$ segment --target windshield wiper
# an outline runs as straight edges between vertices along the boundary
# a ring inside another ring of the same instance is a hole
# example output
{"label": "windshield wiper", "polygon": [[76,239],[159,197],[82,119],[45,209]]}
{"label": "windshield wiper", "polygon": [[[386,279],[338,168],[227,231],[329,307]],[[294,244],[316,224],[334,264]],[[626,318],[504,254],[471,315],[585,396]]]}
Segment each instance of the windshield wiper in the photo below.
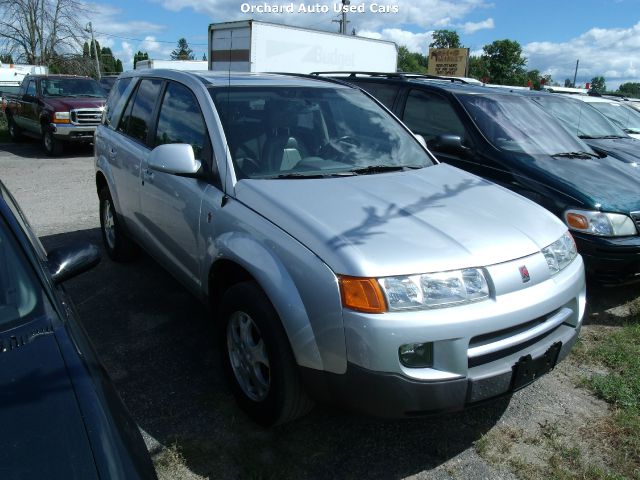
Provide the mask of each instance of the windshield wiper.
{"label": "windshield wiper", "polygon": [[402,171],[406,169],[418,169],[423,167],[416,166],[396,165],[374,165],[370,166],[358,168],[348,170],[355,174],[372,174],[388,172],[395,171]]}
{"label": "windshield wiper", "polygon": [[600,158],[599,156],[593,153],[591,153],[583,151],[576,151],[574,152],[563,152],[550,155],[552,157],[576,158],[590,158],[588,157],[596,158]]}
{"label": "windshield wiper", "polygon": [[281,174],[271,177],[266,178],[287,179],[314,179],[331,177],[352,176],[355,174],[351,172],[318,173],[307,174],[295,172],[285,173]]}
{"label": "windshield wiper", "polygon": [[617,135],[606,135],[598,136],[584,135],[580,135],[579,138],[582,139],[617,139],[626,138],[625,136]]}

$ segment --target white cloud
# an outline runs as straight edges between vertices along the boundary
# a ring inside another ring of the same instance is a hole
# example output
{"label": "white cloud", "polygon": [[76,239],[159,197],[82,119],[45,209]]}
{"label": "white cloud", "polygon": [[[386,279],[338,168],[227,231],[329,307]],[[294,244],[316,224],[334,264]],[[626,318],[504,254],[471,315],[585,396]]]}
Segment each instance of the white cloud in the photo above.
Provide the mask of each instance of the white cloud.
{"label": "white cloud", "polygon": [[577,83],[586,83],[596,76],[604,76],[608,88],[616,88],[621,83],[629,81],[637,81],[640,70],[635,65],[640,65],[640,22],[629,28],[616,28],[610,29],[594,28],[577,37],[561,43],[543,42],[533,42],[523,46],[524,55],[528,58],[528,68],[551,74],[556,81],[562,84],[565,78],[573,79],[576,61],[579,60]]}
{"label": "white cloud", "polygon": [[485,20],[478,22],[467,22],[463,24],[458,26],[463,32],[467,34],[471,34],[484,29],[493,29],[495,27],[493,18],[489,18]]}
{"label": "white cloud", "polygon": [[419,52],[426,56],[428,51],[428,47],[432,40],[432,32],[420,33],[415,33],[395,28],[384,28],[381,32],[369,31],[359,31],[357,35],[365,37],[394,41],[399,46],[406,46],[410,52]]}

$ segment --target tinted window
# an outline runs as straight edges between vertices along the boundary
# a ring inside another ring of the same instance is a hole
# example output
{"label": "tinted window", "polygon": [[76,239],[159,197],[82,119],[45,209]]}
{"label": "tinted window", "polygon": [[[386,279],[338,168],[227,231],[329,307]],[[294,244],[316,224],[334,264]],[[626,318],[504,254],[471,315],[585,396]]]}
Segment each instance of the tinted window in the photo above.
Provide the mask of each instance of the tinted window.
{"label": "tinted window", "polygon": [[117,80],[109,95],[105,111],[105,124],[113,128],[112,124],[116,116],[120,111],[122,106],[118,104],[123,100],[123,95],[133,78],[123,78]]}
{"label": "tinted window", "polygon": [[411,90],[407,99],[403,115],[403,121],[413,132],[422,135],[427,142],[440,135],[448,134],[457,135],[464,139],[465,135],[465,128],[457,115],[449,101],[439,95],[417,90]]}
{"label": "tinted window", "polygon": [[35,96],[36,94],[36,86],[35,81],[31,80],[28,84],[27,89],[25,93],[28,95]]}
{"label": "tinted window", "polygon": [[203,150],[205,142],[206,128],[202,114],[196,99],[189,89],[179,84],[169,83],[165,92],[160,111],[156,133],[155,145],[171,143],[186,143],[191,145],[196,159],[202,159]]}
{"label": "tinted window", "polygon": [[352,82],[354,83],[371,94],[372,95],[388,108],[392,109],[399,87],[393,85],[372,83],[364,82],[360,83]]}
{"label": "tinted window", "polygon": [[156,79],[143,79],[140,82],[134,98],[130,102],[120,123],[119,130],[123,131],[128,135],[144,143],[146,143],[153,111],[156,102],[160,93],[160,89],[162,84],[162,80]]}

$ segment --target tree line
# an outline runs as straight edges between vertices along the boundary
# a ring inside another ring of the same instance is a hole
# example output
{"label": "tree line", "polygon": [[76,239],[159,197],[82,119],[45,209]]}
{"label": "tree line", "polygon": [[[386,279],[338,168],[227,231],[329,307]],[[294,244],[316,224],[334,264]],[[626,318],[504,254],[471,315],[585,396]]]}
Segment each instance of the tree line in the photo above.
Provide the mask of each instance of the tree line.
{"label": "tree line", "polygon": [[[521,45],[517,41],[506,39],[495,41],[483,47],[483,52],[480,56],[473,55],[469,56],[468,75],[484,82],[502,85],[523,86],[530,86],[535,89],[539,89],[544,85],[552,85],[561,86],[548,75],[542,75],[540,71],[536,69],[526,70],[527,60],[523,55]],[[428,57],[418,52],[410,52],[406,46],[400,46],[398,52],[398,70],[408,72],[426,73],[428,66]],[[430,48],[465,48],[461,43],[458,33],[453,30],[435,30],[432,36],[432,41],[429,45]],[[631,82],[621,84],[617,92],[629,96],[640,98],[640,83]],[[591,79],[590,85],[593,90],[603,94],[607,91],[604,77],[596,76]],[[565,79],[564,86],[574,86],[571,79]]]}

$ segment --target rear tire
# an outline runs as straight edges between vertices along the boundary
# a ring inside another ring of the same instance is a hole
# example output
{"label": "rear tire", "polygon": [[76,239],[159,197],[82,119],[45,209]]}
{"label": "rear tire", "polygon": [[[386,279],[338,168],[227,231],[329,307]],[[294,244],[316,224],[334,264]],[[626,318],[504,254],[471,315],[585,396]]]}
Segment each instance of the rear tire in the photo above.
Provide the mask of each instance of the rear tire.
{"label": "rear tire", "polygon": [[17,125],[12,117],[13,116],[8,115],[7,118],[8,125],[8,129],[10,137],[13,142],[21,142],[24,138],[19,127]]}
{"label": "rear tire", "polygon": [[225,292],[222,301],[221,319],[223,326],[221,337],[224,369],[230,381],[233,393],[240,407],[255,421],[265,427],[289,422],[307,413],[314,406],[302,386],[289,342],[278,315],[269,300],[257,284],[253,282],[243,282],[235,285]]}
{"label": "rear tire", "polygon": [[137,257],[139,252],[139,248],[125,233],[118,219],[112,198],[109,191],[108,187],[103,187],[99,193],[99,210],[101,230],[104,246],[108,255],[112,260],[120,262],[130,261]]}
{"label": "rear tire", "polygon": [[53,133],[48,127],[44,126],[43,125],[42,144],[45,151],[48,156],[53,157],[60,155],[63,151],[63,142],[54,138]]}

